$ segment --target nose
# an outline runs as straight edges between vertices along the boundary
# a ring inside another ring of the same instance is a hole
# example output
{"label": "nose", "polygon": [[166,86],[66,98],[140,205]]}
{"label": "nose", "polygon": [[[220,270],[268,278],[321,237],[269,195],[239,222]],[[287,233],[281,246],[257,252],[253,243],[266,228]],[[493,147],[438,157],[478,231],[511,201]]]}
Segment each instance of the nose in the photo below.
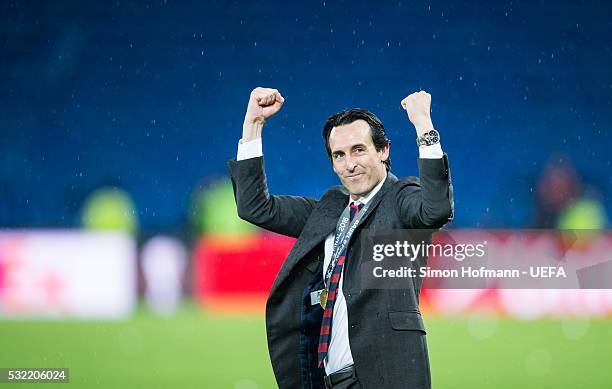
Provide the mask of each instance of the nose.
{"label": "nose", "polygon": [[348,154],[345,158],[345,166],[347,170],[352,172],[356,168],[357,164],[356,160],[352,159]]}

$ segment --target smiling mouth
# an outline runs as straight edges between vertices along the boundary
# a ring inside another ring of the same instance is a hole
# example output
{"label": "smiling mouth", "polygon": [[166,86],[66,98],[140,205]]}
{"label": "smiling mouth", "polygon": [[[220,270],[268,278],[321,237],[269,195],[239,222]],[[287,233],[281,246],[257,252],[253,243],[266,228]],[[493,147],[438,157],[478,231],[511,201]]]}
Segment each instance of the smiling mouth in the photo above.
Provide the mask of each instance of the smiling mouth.
{"label": "smiling mouth", "polygon": [[365,173],[357,173],[359,174],[350,175],[352,176],[348,176],[346,177],[352,179],[357,178],[363,175]]}

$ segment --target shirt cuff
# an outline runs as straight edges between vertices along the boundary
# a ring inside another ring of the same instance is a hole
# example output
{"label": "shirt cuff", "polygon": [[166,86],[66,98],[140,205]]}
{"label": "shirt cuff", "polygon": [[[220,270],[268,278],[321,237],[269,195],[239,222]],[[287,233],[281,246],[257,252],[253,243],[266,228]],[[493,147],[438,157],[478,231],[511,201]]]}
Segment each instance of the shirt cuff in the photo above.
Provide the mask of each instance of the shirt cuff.
{"label": "shirt cuff", "polygon": [[262,142],[261,137],[253,140],[243,143],[242,138],[239,142],[238,147],[237,156],[236,160],[239,161],[263,156],[262,146]]}
{"label": "shirt cuff", "polygon": [[422,159],[438,159],[443,158],[444,153],[443,153],[440,142],[430,146],[423,146],[419,147],[419,157]]}

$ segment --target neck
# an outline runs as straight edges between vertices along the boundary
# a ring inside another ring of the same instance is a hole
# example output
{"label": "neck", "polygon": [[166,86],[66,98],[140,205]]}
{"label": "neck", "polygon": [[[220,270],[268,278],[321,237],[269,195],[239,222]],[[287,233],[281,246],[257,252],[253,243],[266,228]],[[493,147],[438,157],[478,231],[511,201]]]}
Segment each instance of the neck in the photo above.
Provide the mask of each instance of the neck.
{"label": "neck", "polygon": [[387,176],[387,172],[385,170],[385,173],[381,179],[374,185],[371,190],[365,193],[359,194],[350,193],[350,197],[352,201],[356,201],[360,199],[369,195],[381,182],[385,180]]}

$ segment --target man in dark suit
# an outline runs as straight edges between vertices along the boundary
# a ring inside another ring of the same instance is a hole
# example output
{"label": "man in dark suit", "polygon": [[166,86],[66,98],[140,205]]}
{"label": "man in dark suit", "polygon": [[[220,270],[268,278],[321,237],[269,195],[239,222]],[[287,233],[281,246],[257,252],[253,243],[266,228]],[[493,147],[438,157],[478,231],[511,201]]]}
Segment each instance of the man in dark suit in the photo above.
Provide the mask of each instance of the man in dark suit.
{"label": "man in dark suit", "polygon": [[250,95],[236,161],[229,162],[239,216],[263,228],[298,239],[282,266],[271,289],[266,308],[266,324],[270,357],[279,388],[364,388],[368,389],[431,388],[425,330],[418,305],[421,283],[419,279],[407,279],[404,289],[375,289],[362,287],[361,235],[363,230],[434,229],[441,227],[453,217],[452,191],[447,159],[442,150],[430,116],[431,96],[423,91],[411,94],[401,102],[416,130],[420,157],[418,162],[420,178],[410,177],[400,181],[390,173],[389,144],[381,121],[371,112],[360,109],[342,111],[329,118],[323,131],[327,152],[334,170],[343,185],[331,188],[318,200],[306,197],[269,195],[264,171],[261,138],[263,124],[283,107],[284,99],[276,89],[255,88]]}

